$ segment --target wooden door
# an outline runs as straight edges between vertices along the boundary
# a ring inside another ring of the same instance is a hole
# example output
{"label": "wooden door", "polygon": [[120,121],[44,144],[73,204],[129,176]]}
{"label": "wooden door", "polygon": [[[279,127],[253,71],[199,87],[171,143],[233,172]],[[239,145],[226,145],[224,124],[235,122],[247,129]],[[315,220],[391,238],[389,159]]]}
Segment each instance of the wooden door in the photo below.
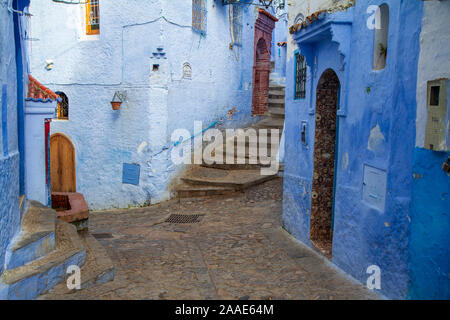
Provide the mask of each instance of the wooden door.
{"label": "wooden door", "polygon": [[310,238],[315,246],[327,257],[331,259],[332,249],[332,226],[334,194],[336,148],[337,132],[337,113],[340,85],[339,79],[336,74],[332,69],[327,69],[320,78],[317,88],[316,99],[316,120],[314,150],[314,173],[312,190],[311,211]]}
{"label": "wooden door", "polygon": [[252,107],[252,115],[260,115],[265,114],[268,110],[269,90],[270,68],[270,52],[264,39],[262,37],[258,42],[256,48],[255,57],[256,57],[253,69],[253,82]]}
{"label": "wooden door", "polygon": [[75,159],[75,150],[72,143],[69,138],[61,134],[53,134],[50,139],[50,157],[51,179],[51,184],[52,192],[76,192],[76,182]]}

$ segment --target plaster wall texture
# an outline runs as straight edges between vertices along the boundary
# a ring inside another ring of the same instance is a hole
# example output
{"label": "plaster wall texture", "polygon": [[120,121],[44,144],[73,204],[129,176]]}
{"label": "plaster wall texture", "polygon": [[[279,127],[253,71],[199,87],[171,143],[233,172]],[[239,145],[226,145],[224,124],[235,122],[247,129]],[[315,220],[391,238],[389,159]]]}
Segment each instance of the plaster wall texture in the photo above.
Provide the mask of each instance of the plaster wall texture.
{"label": "plaster wall texture", "polygon": [[[408,290],[409,274],[409,257],[408,253],[412,194],[412,173],[415,136],[417,68],[419,53],[419,37],[420,33],[423,3],[405,1],[357,1],[355,6],[345,12],[335,13],[328,16],[329,21],[340,18],[352,22],[351,29],[344,34],[333,33],[333,38],[313,38],[309,53],[303,52],[308,58],[307,99],[294,100],[294,61],[288,58],[286,98],[286,149],[285,168],[284,203],[283,221],[285,228],[304,243],[311,245],[309,238],[311,198],[311,185],[314,168],[315,97],[318,80],[326,69],[333,68],[341,81],[340,106],[338,113],[338,133],[336,159],[336,190],[334,205],[333,263],[363,283],[368,279],[367,268],[371,265],[380,266],[382,274],[382,284],[380,293],[390,298],[405,298]],[[372,70],[374,42],[374,31],[367,28],[366,23],[369,16],[366,12],[368,5],[380,5],[385,2],[390,6],[389,49],[386,69],[379,71]],[[366,166],[377,168],[379,173],[386,176],[386,188],[379,191],[385,199],[380,207],[364,199],[364,171]],[[302,121],[307,124],[307,144],[302,145],[300,130]],[[312,25],[299,33],[306,34]],[[336,30],[340,30],[340,25],[336,23]],[[327,23],[319,21],[315,24]]]}
{"label": "plaster wall texture", "polygon": [[443,78],[450,79],[450,49],[448,45],[450,42],[450,33],[446,32],[442,32],[442,30],[450,30],[450,21],[448,17],[450,13],[450,3],[445,1],[429,1],[424,3],[424,15],[422,21],[422,31],[420,37],[420,54],[418,72],[417,95],[417,114],[416,125],[417,129],[416,138],[416,146],[423,148],[425,139],[425,133],[427,117],[427,82],[433,80]]}
{"label": "plaster wall texture", "polygon": [[26,101],[25,108],[25,160],[26,164],[25,171],[25,195],[27,199],[37,201],[43,204],[48,204],[48,189],[46,183],[46,167],[45,128],[44,124],[46,119],[51,119],[55,117],[55,110],[57,106],[57,101],[40,102],[34,101]]}
{"label": "plaster wall texture", "polygon": [[[329,9],[335,7],[339,5],[345,5],[349,3],[349,0],[287,0],[287,10],[289,11],[288,18],[288,27],[293,25],[297,16],[302,13],[304,19],[305,18],[315,12],[325,9]],[[294,53],[298,48],[297,44],[293,40],[291,36],[288,36],[288,41],[287,60],[291,60],[294,55]]]}
{"label": "plaster wall texture", "polygon": [[20,225],[19,200],[19,160],[17,126],[17,86],[15,55],[13,15],[7,9],[7,1],[2,0],[0,3],[0,89],[1,93],[0,102],[0,125],[1,129],[0,136],[0,231],[0,275],[4,270],[4,265],[6,249],[14,235],[19,231]]}
{"label": "plaster wall texture", "polygon": [[408,297],[414,299],[450,299],[450,280],[448,276],[450,272],[450,263],[448,258],[450,254],[449,221],[450,209],[450,176],[441,170],[442,165],[450,155],[450,152],[438,152],[424,149],[424,140],[427,117],[427,81],[443,78],[450,78],[450,48],[448,44],[450,40],[448,32],[441,32],[450,29],[450,22],[447,18],[450,14],[450,2],[429,1],[424,3],[424,13],[422,21],[422,30],[420,38],[420,55],[418,69],[417,94],[416,145],[414,156],[413,202],[411,211],[411,236],[410,249],[411,264]]}
{"label": "plaster wall texture", "polygon": [[278,22],[275,24],[275,28],[273,32],[273,36],[271,54],[271,59],[274,63],[274,68],[272,71],[273,75],[270,76],[283,82],[285,81],[286,73],[287,46],[279,47],[277,43],[287,41],[288,20],[288,16],[287,7],[283,10],[279,10],[277,13],[273,12],[274,15],[278,18]]}
{"label": "plaster wall texture", "polygon": [[[192,30],[192,1],[135,0],[123,2],[100,1],[100,36],[84,36],[84,8],[79,5],[70,5],[40,0],[31,2],[33,37],[40,40],[32,43],[31,71],[34,76],[54,91],[63,91],[69,98],[69,121],[52,121],[52,133],[61,132],[69,136],[75,146],[76,160],[77,191],[83,193],[91,209],[134,206],[162,201],[170,197],[167,185],[182,167],[173,165],[170,159],[170,137],[175,129],[184,128],[194,134],[194,120],[203,121],[204,128],[220,118],[225,118],[227,111],[236,106],[237,112],[232,120],[222,124],[229,127],[245,126],[251,122],[251,94],[254,24],[256,15],[254,6],[244,6],[242,47],[228,48],[231,41],[229,18],[229,8],[216,1],[207,1],[207,31],[205,36]],[[122,184],[122,163],[140,164],[140,186]],[[120,111],[113,111],[109,102],[117,90],[127,91],[127,99],[122,105]],[[183,78],[183,65],[187,61],[192,69],[192,79]],[[53,60],[54,66],[50,72],[45,69],[47,59]],[[153,64],[160,64],[159,71],[153,71]],[[162,51],[164,56],[152,54]]]}

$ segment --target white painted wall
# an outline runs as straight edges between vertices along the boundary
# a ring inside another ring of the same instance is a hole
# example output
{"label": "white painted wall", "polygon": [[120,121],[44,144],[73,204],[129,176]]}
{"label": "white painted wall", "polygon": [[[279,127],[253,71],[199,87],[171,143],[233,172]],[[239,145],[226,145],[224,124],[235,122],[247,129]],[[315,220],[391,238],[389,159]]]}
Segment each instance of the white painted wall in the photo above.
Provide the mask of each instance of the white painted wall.
{"label": "white painted wall", "polygon": [[443,78],[450,78],[450,46],[448,45],[450,42],[450,18],[450,1],[424,1],[424,16],[422,22],[422,30],[420,40],[420,54],[418,70],[417,97],[416,141],[416,147],[424,147],[426,125],[427,119],[427,81]]}
{"label": "white painted wall", "polygon": [[57,106],[57,101],[47,102],[25,101],[25,113],[24,126],[26,127],[24,140],[25,168],[25,195],[27,199],[37,201],[45,205],[48,205],[48,191],[46,181],[46,160],[45,119],[53,119],[55,116],[55,110]]}
{"label": "white painted wall", "polygon": [[[287,0],[288,10],[289,13],[288,16],[289,21],[288,25],[289,27],[293,25],[296,17],[299,13],[303,14],[304,18],[320,10],[333,8],[342,5],[348,4],[351,0]],[[295,49],[296,51],[298,48],[290,35],[288,38],[288,48],[287,59],[288,61],[293,58]]]}
{"label": "white painted wall", "polygon": [[[168,186],[180,168],[171,163],[170,152],[162,148],[170,142],[171,133],[176,129],[185,128],[193,133],[194,120],[203,121],[204,128],[222,117],[226,118],[227,111],[236,108],[235,120],[226,124],[232,127],[246,125],[254,120],[251,116],[251,85],[252,77],[255,6],[245,6],[243,22],[243,46],[230,49],[230,33],[229,6],[223,6],[221,1],[207,0],[207,36],[201,36],[192,30],[192,0],[134,0],[122,1],[100,0],[100,36],[84,36],[84,6],[58,3],[46,0],[32,0],[30,10],[33,15],[31,22],[32,37],[38,40],[31,42],[31,72],[35,78],[54,91],[64,91],[69,99],[69,121],[52,121],[52,133],[61,132],[70,137],[75,147],[76,161],[77,191],[83,193],[91,209],[99,209],[142,205],[149,200],[153,203],[170,198]],[[139,186],[122,184],[122,163],[139,163],[141,170]],[[123,103],[120,111],[113,111],[110,102],[116,90],[127,91],[127,101]],[[182,79],[182,68],[187,61],[192,66],[192,79]],[[157,82],[151,66],[161,61],[159,74],[164,75],[164,82]],[[159,60],[152,58],[158,47],[163,47],[167,60]],[[53,70],[45,70],[45,61],[51,59],[54,63]]]}

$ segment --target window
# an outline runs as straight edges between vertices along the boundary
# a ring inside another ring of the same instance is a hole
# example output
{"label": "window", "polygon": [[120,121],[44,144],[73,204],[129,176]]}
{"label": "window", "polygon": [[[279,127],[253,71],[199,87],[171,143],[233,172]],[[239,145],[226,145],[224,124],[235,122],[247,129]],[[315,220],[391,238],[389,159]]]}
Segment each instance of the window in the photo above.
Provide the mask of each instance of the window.
{"label": "window", "polygon": [[57,109],[57,118],[63,120],[68,120],[69,118],[69,101],[67,95],[63,92],[54,92],[61,98],[61,102],[58,102]]}
{"label": "window", "polygon": [[305,98],[306,92],[306,70],[307,72],[306,60],[304,56],[297,52],[295,55],[295,99],[300,99]]}
{"label": "window", "polygon": [[99,34],[100,30],[100,22],[99,1],[101,0],[86,0],[85,4],[86,10],[86,34],[88,35],[92,35]]}
{"label": "window", "polygon": [[206,27],[207,23],[206,12],[207,14],[206,5],[206,0],[192,0],[192,26],[193,30],[202,34],[206,34]]}
{"label": "window", "polygon": [[430,106],[439,106],[440,90],[440,86],[432,86],[430,92]]}
{"label": "window", "polygon": [[388,49],[389,18],[389,8],[387,4],[382,4],[378,9],[376,13],[376,23],[374,39],[373,65],[373,70],[381,70],[385,68],[386,64]]}
{"label": "window", "polygon": [[231,16],[232,20],[232,30],[233,44],[240,46],[242,45],[242,37],[243,21],[242,6],[240,5],[232,5],[232,12]]}

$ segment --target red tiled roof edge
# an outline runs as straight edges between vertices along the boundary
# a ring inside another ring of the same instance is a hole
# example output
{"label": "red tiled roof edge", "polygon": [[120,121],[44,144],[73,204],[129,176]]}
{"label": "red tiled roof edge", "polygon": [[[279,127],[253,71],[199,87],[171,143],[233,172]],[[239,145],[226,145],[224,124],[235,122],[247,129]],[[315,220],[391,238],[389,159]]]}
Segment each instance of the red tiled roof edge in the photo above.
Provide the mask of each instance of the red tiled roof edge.
{"label": "red tiled roof edge", "polygon": [[296,24],[290,27],[289,30],[291,34],[303,29],[312,24],[314,21],[319,20],[319,16],[323,13],[327,12],[327,10],[323,9],[325,10],[321,10],[314,13],[305,18],[303,22],[299,24]]}
{"label": "red tiled roof edge", "polygon": [[56,100],[58,99],[58,95],[51,90],[40,83],[34,77],[29,74],[28,73],[29,84],[28,82],[28,87],[27,98],[36,99],[47,99]]}
{"label": "red tiled roof edge", "polygon": [[278,21],[278,18],[277,18],[271,14],[267,11],[263,9],[259,8],[258,9],[259,13],[261,13],[265,15],[276,22]]}

